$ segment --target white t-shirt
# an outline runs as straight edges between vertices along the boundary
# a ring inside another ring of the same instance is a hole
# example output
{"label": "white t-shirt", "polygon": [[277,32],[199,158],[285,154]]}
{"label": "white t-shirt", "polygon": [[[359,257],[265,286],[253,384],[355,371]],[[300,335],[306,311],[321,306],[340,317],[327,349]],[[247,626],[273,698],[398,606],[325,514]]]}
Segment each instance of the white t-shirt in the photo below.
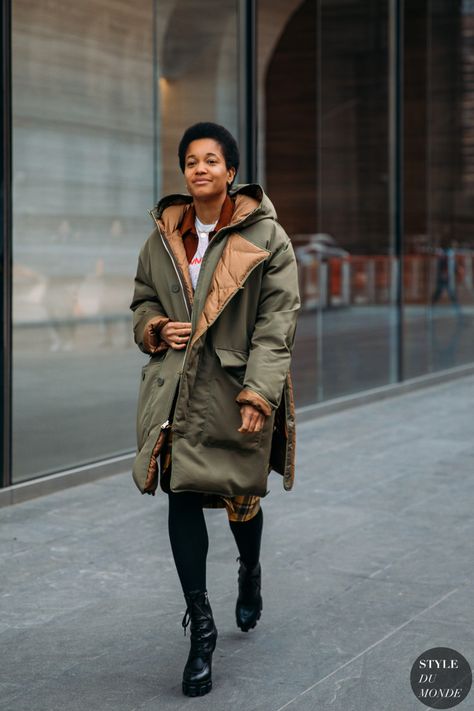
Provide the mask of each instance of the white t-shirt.
{"label": "white t-shirt", "polygon": [[196,231],[198,238],[198,246],[196,252],[189,265],[189,270],[193,287],[194,290],[196,287],[200,270],[202,261],[209,242],[209,233],[215,228],[217,221],[212,224],[203,224],[196,215],[195,222]]}

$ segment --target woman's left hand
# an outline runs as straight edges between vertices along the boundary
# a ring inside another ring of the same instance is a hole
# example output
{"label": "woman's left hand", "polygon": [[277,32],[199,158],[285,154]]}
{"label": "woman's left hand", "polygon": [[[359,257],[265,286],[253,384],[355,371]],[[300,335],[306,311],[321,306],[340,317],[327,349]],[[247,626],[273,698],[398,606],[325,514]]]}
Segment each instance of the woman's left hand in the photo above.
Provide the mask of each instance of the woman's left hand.
{"label": "woman's left hand", "polygon": [[245,433],[259,432],[263,427],[266,417],[256,408],[252,405],[246,404],[240,407],[242,422],[241,426],[238,430],[238,432]]}

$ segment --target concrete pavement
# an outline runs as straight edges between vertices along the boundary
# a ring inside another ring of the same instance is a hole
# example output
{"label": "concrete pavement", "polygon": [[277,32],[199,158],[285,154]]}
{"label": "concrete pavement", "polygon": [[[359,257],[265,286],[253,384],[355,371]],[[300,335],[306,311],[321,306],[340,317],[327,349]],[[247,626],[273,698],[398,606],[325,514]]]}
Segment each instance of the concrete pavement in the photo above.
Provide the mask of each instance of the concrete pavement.
{"label": "concrete pavement", "polygon": [[[187,699],[181,693],[181,675],[190,644],[181,627],[184,605],[168,541],[166,496],[141,497],[128,472],[0,510],[0,709],[4,711],[162,711],[195,708],[241,711],[419,711],[424,708],[410,688],[410,667],[421,652],[435,646],[452,647],[474,664],[473,596],[474,484],[473,421],[474,377],[468,377],[330,415],[298,426],[297,478],[293,492],[284,493],[280,475],[270,474],[270,493],[263,502],[264,534],[262,545],[263,613],[257,627],[246,635],[235,626],[234,609],[237,586],[237,550],[223,510],[205,510],[209,533],[208,590],[220,636],[213,659],[213,691],[201,699]],[[474,689],[459,709],[474,709]]]}

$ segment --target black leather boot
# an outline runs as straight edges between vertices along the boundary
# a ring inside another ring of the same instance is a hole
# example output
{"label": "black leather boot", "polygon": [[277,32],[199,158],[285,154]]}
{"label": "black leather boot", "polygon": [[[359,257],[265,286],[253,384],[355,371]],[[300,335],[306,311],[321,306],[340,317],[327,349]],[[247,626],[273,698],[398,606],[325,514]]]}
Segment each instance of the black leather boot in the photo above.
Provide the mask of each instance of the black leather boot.
{"label": "black leather boot", "polygon": [[212,654],[216,646],[217,632],[206,590],[195,590],[185,594],[187,608],[182,623],[185,635],[187,625],[191,622],[191,647],[186,665],[183,672],[182,689],[184,694],[188,696],[200,696],[208,693],[212,688]]}
{"label": "black leather boot", "polygon": [[236,618],[237,626],[243,631],[247,632],[256,626],[258,619],[260,619],[262,609],[261,584],[261,566],[259,562],[254,568],[247,568],[245,564],[239,556],[236,560],[241,562],[238,573],[238,586],[239,592],[236,605]]}

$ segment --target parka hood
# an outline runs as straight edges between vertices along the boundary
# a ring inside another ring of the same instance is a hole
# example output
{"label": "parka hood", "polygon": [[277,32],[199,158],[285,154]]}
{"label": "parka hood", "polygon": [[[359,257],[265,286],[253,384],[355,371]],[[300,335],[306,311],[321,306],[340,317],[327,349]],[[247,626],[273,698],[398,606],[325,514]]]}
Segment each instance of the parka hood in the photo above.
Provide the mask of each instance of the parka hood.
{"label": "parka hood", "polygon": [[[277,219],[277,214],[274,206],[260,185],[256,183],[238,184],[229,191],[229,196],[235,200],[235,208],[230,225],[248,226],[265,219]],[[183,218],[185,212],[193,202],[192,195],[178,193],[164,196],[149,213],[156,222],[160,221],[167,234],[171,234],[177,229]]]}

